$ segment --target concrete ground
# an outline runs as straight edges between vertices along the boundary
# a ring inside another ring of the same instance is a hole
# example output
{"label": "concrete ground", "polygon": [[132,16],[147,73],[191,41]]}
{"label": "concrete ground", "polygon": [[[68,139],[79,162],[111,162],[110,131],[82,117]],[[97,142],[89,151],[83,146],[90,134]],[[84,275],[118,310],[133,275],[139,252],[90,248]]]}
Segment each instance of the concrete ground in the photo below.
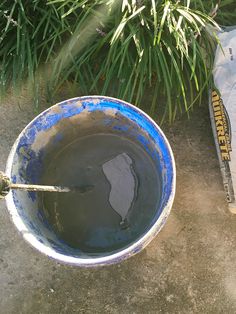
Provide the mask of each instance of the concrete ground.
{"label": "concrete ground", "polygon": [[[158,236],[141,253],[118,265],[95,269],[83,269],[62,265],[42,255],[25,243],[11,222],[4,201],[0,202],[0,314],[18,313],[154,313],[236,313],[236,216],[230,214],[225,203],[223,187],[211,131],[207,106],[196,108],[190,121],[183,117],[171,127],[165,126],[164,130],[173,148],[177,166],[177,193],[171,214],[165,226]],[[9,97],[6,103],[0,103],[0,169],[4,170],[7,157],[13,143],[19,133],[35,114],[31,105],[25,98],[17,99]]]}

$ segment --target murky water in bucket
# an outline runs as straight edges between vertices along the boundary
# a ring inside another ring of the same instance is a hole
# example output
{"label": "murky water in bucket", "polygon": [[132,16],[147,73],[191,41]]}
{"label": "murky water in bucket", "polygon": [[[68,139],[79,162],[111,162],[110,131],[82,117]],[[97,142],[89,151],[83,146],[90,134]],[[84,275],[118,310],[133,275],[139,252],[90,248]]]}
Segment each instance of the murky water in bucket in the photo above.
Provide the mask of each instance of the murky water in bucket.
{"label": "murky water in bucket", "polygon": [[86,253],[95,253],[110,252],[126,246],[139,237],[146,229],[154,215],[160,199],[161,184],[159,174],[153,162],[146,152],[137,144],[125,138],[112,134],[97,134],[83,137],[71,143],[59,151],[50,162],[49,166],[45,168],[42,178],[43,183],[68,186],[93,185],[92,189],[85,193],[44,193],[43,198],[43,204],[45,215],[58,237],[72,247],[77,248]]}

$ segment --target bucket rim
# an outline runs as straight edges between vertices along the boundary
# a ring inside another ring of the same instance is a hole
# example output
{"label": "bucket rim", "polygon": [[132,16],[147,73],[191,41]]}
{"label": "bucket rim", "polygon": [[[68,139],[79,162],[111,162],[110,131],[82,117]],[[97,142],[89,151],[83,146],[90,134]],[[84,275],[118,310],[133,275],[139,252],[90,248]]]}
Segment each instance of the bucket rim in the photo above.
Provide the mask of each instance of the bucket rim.
{"label": "bucket rim", "polygon": [[144,111],[128,102],[113,97],[97,95],[93,95],[91,96],[82,96],[70,98],[57,103],[43,111],[27,124],[17,137],[11,149],[7,160],[5,173],[10,177],[14,158],[18,144],[25,131],[40,117],[58,106],[69,102],[89,100],[106,100],[116,102],[135,110],[153,125],[162,138],[168,151],[171,162],[172,170],[172,179],[169,197],[160,215],[147,232],[129,246],[114,253],[105,256],[84,258],[65,255],[56,251],[39,241],[34,234],[28,231],[29,230],[18,213],[16,206],[14,202],[12,191],[6,196],[6,204],[12,220],[17,229],[22,235],[26,242],[45,255],[62,263],[76,266],[87,267],[95,267],[118,263],[138,253],[152,241],[163,227],[170,213],[176,190],[176,168],[174,156],[170,144],[162,130],[154,120],[147,114]]}

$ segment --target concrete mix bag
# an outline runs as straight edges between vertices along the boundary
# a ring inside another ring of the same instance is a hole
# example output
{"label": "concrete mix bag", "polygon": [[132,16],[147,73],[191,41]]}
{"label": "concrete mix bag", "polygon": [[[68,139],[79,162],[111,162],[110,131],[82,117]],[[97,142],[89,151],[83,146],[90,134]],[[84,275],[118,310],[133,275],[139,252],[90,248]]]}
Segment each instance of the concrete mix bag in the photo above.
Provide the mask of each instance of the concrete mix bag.
{"label": "concrete mix bag", "polygon": [[223,179],[224,186],[230,211],[236,214],[236,25],[235,27],[226,29],[218,34],[221,46],[217,46],[214,64],[213,74],[215,86],[216,88],[210,92],[210,99],[209,104],[212,127]]}

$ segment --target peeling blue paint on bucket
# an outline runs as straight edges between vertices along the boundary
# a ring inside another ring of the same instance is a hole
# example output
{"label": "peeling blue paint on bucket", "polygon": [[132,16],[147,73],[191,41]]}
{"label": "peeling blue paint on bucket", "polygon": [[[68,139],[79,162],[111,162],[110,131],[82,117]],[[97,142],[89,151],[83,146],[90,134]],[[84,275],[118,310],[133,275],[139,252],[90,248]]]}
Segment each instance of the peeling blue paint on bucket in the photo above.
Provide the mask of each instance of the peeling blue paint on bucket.
{"label": "peeling blue paint on bucket", "polygon": [[[33,192],[11,191],[6,198],[8,210],[15,225],[24,238],[28,242],[39,251],[56,260],[65,263],[84,267],[106,265],[120,262],[142,250],[158,233],[165,223],[170,212],[174,197],[176,176],[174,158],[169,144],[163,133],[154,121],[141,110],[130,104],[114,98],[99,96],[85,96],[64,101],[51,107],[36,117],[20,134],[13,146],[7,162],[6,173],[13,182],[24,183],[40,183],[45,161],[54,149],[68,140],[68,131],[75,138],[81,133],[90,134],[92,129],[96,127],[97,132],[103,132],[107,130],[112,133],[135,141],[149,156],[160,174],[161,186],[161,193],[160,200],[154,209],[154,213],[146,225],[142,225],[142,229],[135,239],[113,251],[99,254],[88,254],[82,250],[73,248],[59,238],[42,210],[42,204],[38,194]],[[155,186],[151,192],[155,194]],[[144,212],[149,209],[143,208]]]}

